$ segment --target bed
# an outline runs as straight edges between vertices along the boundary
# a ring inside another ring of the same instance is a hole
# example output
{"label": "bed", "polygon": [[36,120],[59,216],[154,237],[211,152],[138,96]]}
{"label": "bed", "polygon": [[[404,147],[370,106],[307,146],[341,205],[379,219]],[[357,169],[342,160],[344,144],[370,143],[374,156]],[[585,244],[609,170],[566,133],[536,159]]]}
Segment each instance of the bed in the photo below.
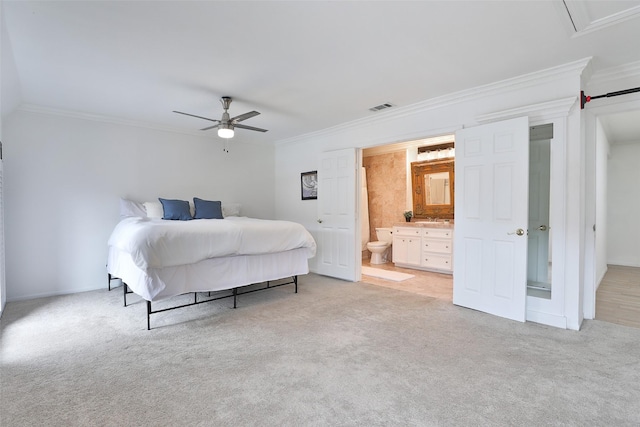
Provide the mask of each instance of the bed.
{"label": "bed", "polygon": [[[297,276],[309,273],[308,259],[315,256],[316,246],[314,239],[302,225],[287,221],[266,220],[237,216],[183,220],[169,220],[139,214],[123,218],[115,227],[108,241],[107,273],[109,282],[115,278],[122,279],[125,302],[127,293],[135,293],[147,301],[147,328],[150,329],[150,315],[167,309],[153,311],[151,303],[186,293],[194,293],[194,302],[173,307],[178,308],[233,296],[236,307],[236,296],[243,294],[237,289],[250,285],[266,283],[266,287],[257,290],[293,283],[297,293]],[[270,282],[288,278],[289,282],[272,285]],[[206,293],[205,297],[198,300],[198,293]],[[219,296],[220,291],[231,291],[223,296]]]}

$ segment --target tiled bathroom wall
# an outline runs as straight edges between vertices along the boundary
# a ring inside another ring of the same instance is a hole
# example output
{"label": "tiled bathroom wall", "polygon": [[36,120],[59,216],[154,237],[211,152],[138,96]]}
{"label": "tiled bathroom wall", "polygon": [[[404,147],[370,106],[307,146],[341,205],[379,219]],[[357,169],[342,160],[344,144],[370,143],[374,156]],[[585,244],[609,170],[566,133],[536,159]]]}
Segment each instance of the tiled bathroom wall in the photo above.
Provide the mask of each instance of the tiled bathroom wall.
{"label": "tiled bathroom wall", "polygon": [[377,240],[375,227],[391,227],[396,223],[405,222],[403,214],[406,204],[406,150],[395,152],[363,157],[363,165],[366,169],[368,193],[370,231],[370,241]]}

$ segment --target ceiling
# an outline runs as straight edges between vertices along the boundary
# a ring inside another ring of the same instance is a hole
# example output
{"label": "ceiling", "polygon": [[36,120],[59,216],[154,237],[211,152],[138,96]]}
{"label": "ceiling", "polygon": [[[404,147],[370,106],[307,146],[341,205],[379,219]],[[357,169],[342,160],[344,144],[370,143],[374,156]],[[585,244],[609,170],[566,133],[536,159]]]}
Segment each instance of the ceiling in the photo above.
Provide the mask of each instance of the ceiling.
{"label": "ceiling", "polygon": [[[232,117],[255,109],[262,114],[242,123],[270,130],[265,133],[237,130],[237,140],[255,143],[274,143],[378,114],[368,109],[386,102],[401,108],[427,99],[593,56],[594,71],[640,60],[640,49],[631,46],[640,39],[640,1],[367,1],[83,1],[2,1],[3,15],[18,74],[22,104],[43,108],[73,112],[194,133],[211,123],[171,112],[177,110],[217,119],[222,115],[221,96],[230,96],[234,99],[229,111]],[[217,139],[215,130],[200,133]],[[626,121],[640,124],[638,117]]]}

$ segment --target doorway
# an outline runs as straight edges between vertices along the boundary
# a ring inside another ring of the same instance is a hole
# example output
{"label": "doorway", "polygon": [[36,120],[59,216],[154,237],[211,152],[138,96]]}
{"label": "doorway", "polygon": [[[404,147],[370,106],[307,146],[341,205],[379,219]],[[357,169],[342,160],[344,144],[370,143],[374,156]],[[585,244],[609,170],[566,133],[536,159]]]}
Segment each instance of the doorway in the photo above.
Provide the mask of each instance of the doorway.
{"label": "doorway", "polygon": [[596,121],[596,229],[595,242],[597,290],[595,296],[595,319],[629,326],[640,327],[640,243],[640,225],[637,220],[640,209],[640,189],[637,185],[640,180],[640,173],[637,168],[640,158],[640,109],[616,113],[599,115]]}
{"label": "doorway", "polygon": [[[411,163],[419,160],[418,149],[453,141],[454,135],[441,136],[407,141],[362,149],[361,165],[363,170],[359,176],[361,181],[360,190],[361,246],[362,252],[361,263],[364,268],[362,279],[363,282],[445,300],[452,301],[452,280],[451,275],[407,268],[396,267],[392,261],[393,246],[391,246],[385,263],[372,265],[367,247],[367,243],[379,240],[376,233],[376,228],[389,228],[405,222],[404,212],[413,210],[411,175]],[[388,278],[367,275],[364,271],[372,272],[367,267],[399,274],[395,275],[379,274]]]}
{"label": "doorway", "polygon": [[[546,214],[549,219],[538,217],[536,227],[545,226],[548,237],[539,239],[538,242],[547,242],[538,245],[538,260],[547,260],[546,265],[542,267],[542,261],[530,265],[537,265],[538,277],[543,279],[535,281],[545,285],[544,298],[532,291],[527,296],[527,251],[528,245],[527,236],[518,237],[518,241],[524,243],[525,248],[523,261],[520,267],[505,273],[522,271],[522,280],[507,280],[507,274],[500,283],[520,283],[521,301],[521,321],[526,320],[567,329],[568,323],[564,311],[564,263],[548,263],[555,257],[562,256],[564,249],[566,205],[566,192],[565,185],[552,185],[554,178],[562,183],[566,166],[566,149],[565,144],[566,120],[564,116],[542,122],[524,123],[523,139],[525,142],[527,175],[523,180],[526,186],[520,194],[525,194],[524,200],[514,205],[529,206],[528,173],[528,154],[531,141],[548,141],[543,145],[548,147],[546,184],[540,183],[538,187],[546,189],[545,199],[547,199]],[[502,246],[511,233],[520,236],[517,232],[520,226],[525,229],[533,227],[528,225],[528,211],[525,210],[524,221],[516,227],[506,229],[498,233]],[[456,200],[456,234],[454,238],[458,236],[459,205]],[[455,268],[461,262],[461,256],[457,251],[453,264]],[[501,175],[500,182],[504,184],[520,181],[507,179]],[[499,139],[497,149],[504,150],[506,141]],[[500,257],[507,256],[512,252],[505,249],[500,252]],[[498,188],[494,194],[505,194],[506,188]],[[545,138],[535,132],[549,132]],[[472,184],[480,181],[471,179],[467,181]],[[506,173],[500,163],[498,170]],[[471,271],[465,267],[457,271]],[[456,184],[456,194],[459,194],[459,186]],[[515,172],[519,167],[508,169]],[[553,132],[560,136],[554,139]],[[471,261],[481,259],[475,256]],[[551,290],[552,282],[556,286]],[[456,250],[456,243],[454,243],[454,253]],[[408,159],[405,164],[411,164]],[[388,150],[390,146],[383,146]],[[469,194],[475,194],[472,190]],[[399,215],[401,210],[397,208]],[[555,247],[556,251],[550,249]]]}

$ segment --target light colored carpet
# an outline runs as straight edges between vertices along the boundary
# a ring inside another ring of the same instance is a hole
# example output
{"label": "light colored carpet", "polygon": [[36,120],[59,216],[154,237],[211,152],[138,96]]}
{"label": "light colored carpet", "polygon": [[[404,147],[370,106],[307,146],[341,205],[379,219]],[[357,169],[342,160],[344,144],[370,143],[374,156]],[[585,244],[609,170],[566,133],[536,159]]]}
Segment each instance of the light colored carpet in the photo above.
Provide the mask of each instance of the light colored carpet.
{"label": "light colored carpet", "polygon": [[393,271],[370,267],[362,266],[362,274],[370,276],[398,282],[413,278],[415,275]]}
{"label": "light colored carpet", "polygon": [[147,332],[144,303],[123,308],[119,289],[8,303],[1,322],[0,367],[0,426],[363,426],[544,426],[638,426],[640,417],[640,329],[587,320],[580,332],[561,330],[530,323],[517,323],[455,306],[444,301],[363,283],[349,283],[311,274],[300,278],[300,292],[294,295],[292,285],[242,296],[235,311],[230,300],[159,314],[152,321],[153,330]]}

